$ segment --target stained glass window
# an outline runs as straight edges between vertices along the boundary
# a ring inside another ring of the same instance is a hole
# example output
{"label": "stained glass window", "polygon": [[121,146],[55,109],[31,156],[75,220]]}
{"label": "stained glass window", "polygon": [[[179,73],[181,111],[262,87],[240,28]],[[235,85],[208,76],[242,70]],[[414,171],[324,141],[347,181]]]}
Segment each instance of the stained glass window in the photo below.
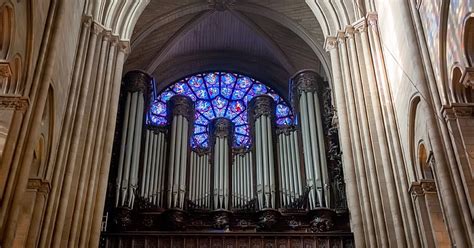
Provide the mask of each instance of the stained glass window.
{"label": "stained glass window", "polygon": [[163,126],[168,124],[167,115],[166,103],[173,95],[185,95],[190,97],[195,103],[196,114],[195,112],[194,130],[191,142],[192,148],[207,148],[209,143],[208,125],[213,118],[223,117],[232,121],[235,125],[234,136],[234,147],[249,147],[251,141],[249,124],[247,118],[247,106],[251,99],[257,96],[265,94],[270,96],[275,100],[276,106],[275,112],[276,116],[276,124],[280,126],[293,124],[294,120],[292,111],[284,99],[268,86],[252,78],[242,75],[226,72],[213,72],[211,73],[202,73],[191,76],[181,80],[169,86],[160,93],[154,100],[147,115],[147,122],[152,125]]}

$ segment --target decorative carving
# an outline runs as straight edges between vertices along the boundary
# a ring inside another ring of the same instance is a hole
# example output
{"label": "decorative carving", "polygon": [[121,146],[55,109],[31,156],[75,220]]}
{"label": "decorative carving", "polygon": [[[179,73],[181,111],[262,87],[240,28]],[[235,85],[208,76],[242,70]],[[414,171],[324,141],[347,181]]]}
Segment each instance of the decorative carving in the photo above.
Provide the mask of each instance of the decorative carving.
{"label": "decorative carving", "polygon": [[186,226],[186,221],[187,217],[186,212],[183,211],[179,209],[170,209],[164,212],[164,218],[167,229],[168,228],[171,230],[183,230]]}
{"label": "decorative carving", "polygon": [[282,134],[286,135],[286,136],[290,135],[290,133],[296,130],[296,126],[292,125],[285,125],[277,127],[276,133],[277,135]]}
{"label": "decorative carving", "polygon": [[341,31],[337,32],[337,39],[338,43],[345,44],[346,40],[346,36],[344,31]]}
{"label": "decorative carving", "polygon": [[354,38],[355,30],[353,26],[349,25],[347,27],[346,25],[345,34],[346,38],[349,40]]}
{"label": "decorative carving", "polygon": [[46,193],[46,194],[50,192],[51,187],[49,182],[42,179],[36,178],[32,179],[29,179],[27,184],[27,188],[30,189],[34,189],[42,193]]}
{"label": "decorative carving", "polygon": [[278,220],[280,216],[280,212],[276,210],[272,209],[268,209],[260,212],[259,218],[258,225],[261,229],[268,230],[270,229],[278,223]]}
{"label": "decorative carving", "polygon": [[314,92],[316,91],[321,92],[323,83],[323,79],[314,71],[310,70],[303,70],[294,76],[291,80],[291,92],[295,98],[297,96],[302,93],[300,92]]}
{"label": "decorative carving", "polygon": [[146,73],[141,71],[135,70],[137,71],[131,71],[126,74],[124,78],[125,86],[127,91],[132,92],[137,92],[135,91],[143,92],[145,96],[148,96],[151,89],[151,84],[153,81],[152,77]]}
{"label": "decorative carving", "polygon": [[223,11],[230,8],[235,4],[236,0],[208,0],[208,3],[209,7],[214,9],[218,11]]}
{"label": "decorative carving", "polygon": [[328,36],[326,39],[325,43],[325,47],[326,51],[331,51],[329,50],[336,49],[338,47],[337,44],[337,38],[332,36]]}
{"label": "decorative carving", "polygon": [[249,110],[248,112],[249,118],[252,122],[257,119],[261,116],[268,116],[272,118],[274,117],[275,108],[275,104],[274,100],[271,96],[265,95],[261,95],[252,99],[249,104]]}
{"label": "decorative carving", "polygon": [[230,220],[230,212],[226,211],[217,211],[214,213],[213,220],[213,227],[217,229],[227,229],[229,228]]}
{"label": "decorative carving", "polygon": [[436,193],[436,185],[434,181],[435,180],[420,180],[422,191],[423,189],[423,193]]}
{"label": "decorative carving", "polygon": [[211,132],[211,135],[216,138],[219,137],[219,138],[232,137],[233,125],[233,123],[229,120],[225,118],[217,118],[213,120],[212,119],[210,128]]}
{"label": "decorative carving", "polygon": [[377,13],[373,12],[368,12],[370,13],[367,13],[366,17],[368,25],[369,26],[376,27],[377,25],[378,16]]}
{"label": "decorative carving", "polygon": [[315,213],[310,223],[311,229],[314,232],[325,232],[333,230],[334,226],[335,226],[334,219],[335,213],[333,210],[327,209],[318,209],[318,211],[313,212]]}
{"label": "decorative carving", "polygon": [[0,77],[3,78],[9,78],[13,75],[12,74],[11,68],[9,63],[7,62],[2,61],[1,63],[0,61]]}
{"label": "decorative carving", "polygon": [[291,209],[304,209],[308,206],[307,205],[309,194],[310,190],[311,192],[311,187],[305,186],[305,188],[303,194],[299,197],[295,199],[284,208]]}
{"label": "decorative carving", "polygon": [[17,96],[9,96],[4,95],[0,96],[0,110],[14,110],[22,112],[26,112],[27,108],[28,108],[29,102],[28,98]]}
{"label": "decorative carving", "polygon": [[362,18],[360,19],[356,22],[353,24],[354,29],[358,32],[360,33],[368,31],[367,30],[367,24],[365,18]]}
{"label": "decorative carving", "polygon": [[127,230],[132,224],[132,212],[130,209],[119,207],[121,208],[117,208],[114,216],[116,217],[113,220],[115,225],[119,226],[120,227],[125,230]]}
{"label": "decorative carving", "polygon": [[194,120],[194,104],[191,98],[190,98],[186,96],[178,95],[174,95],[176,96],[171,97],[169,101],[168,102],[168,118],[170,118],[169,123],[171,123],[173,115],[174,116],[180,115],[184,116],[191,124]]}

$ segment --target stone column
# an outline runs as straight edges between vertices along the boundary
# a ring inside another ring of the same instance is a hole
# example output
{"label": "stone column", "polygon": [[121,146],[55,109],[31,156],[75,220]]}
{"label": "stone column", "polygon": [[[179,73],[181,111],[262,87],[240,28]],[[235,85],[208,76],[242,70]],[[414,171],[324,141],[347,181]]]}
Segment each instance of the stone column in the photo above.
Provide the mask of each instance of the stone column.
{"label": "stone column", "polygon": [[144,117],[144,106],[145,98],[148,94],[152,78],[148,74],[138,71],[130,71],[125,76],[125,83],[126,99],[122,133],[118,171],[116,181],[115,207],[126,207],[132,209],[137,192],[138,184],[138,174],[143,123]]}
{"label": "stone column", "polygon": [[273,136],[273,131],[275,116],[275,101],[269,96],[263,95],[253,98],[249,105],[249,111],[248,113],[253,135],[253,152],[255,155],[255,162],[257,186],[258,205],[260,209],[273,208],[277,207],[277,196],[276,191],[277,187],[275,178],[275,160]]}
{"label": "stone column", "polygon": [[212,147],[213,161],[212,159],[213,177],[213,207],[215,210],[220,209],[228,210],[230,205],[230,192],[232,192],[229,185],[232,185],[230,174],[232,137],[233,129],[233,124],[230,120],[223,118],[217,118],[212,121],[210,125],[210,146]]}
{"label": "stone column", "polygon": [[306,180],[306,185],[312,188],[309,197],[310,203],[310,208],[313,209],[317,207],[329,207],[330,200],[329,181],[326,159],[326,151],[325,147],[319,96],[318,90],[322,88],[323,81],[316,72],[309,70],[305,70],[298,73],[291,79],[292,101],[298,105],[293,108],[298,110],[298,116],[301,122],[301,129],[303,140],[303,149],[305,166]]}
{"label": "stone column", "polygon": [[171,98],[168,102],[168,113],[169,123],[171,123],[170,132],[170,145],[169,162],[167,170],[168,179],[167,198],[167,208],[174,208],[183,209],[184,205],[186,186],[185,177],[186,179],[187,163],[189,152],[189,143],[194,117],[194,104],[191,98],[185,96],[177,95]]}
{"label": "stone column", "polygon": [[355,243],[356,247],[365,247],[367,246],[376,247],[375,232],[373,225],[368,225],[366,230],[364,230],[363,219],[361,213],[361,208],[354,163],[351,143],[352,145],[348,120],[347,115],[346,104],[342,82],[342,78],[338,47],[337,46],[337,41],[335,37],[329,37],[326,41],[326,49],[330,52],[333,77],[333,87],[335,94],[336,109],[339,122],[339,135],[343,158],[343,163],[347,197],[348,205],[350,212],[351,228],[354,233]]}

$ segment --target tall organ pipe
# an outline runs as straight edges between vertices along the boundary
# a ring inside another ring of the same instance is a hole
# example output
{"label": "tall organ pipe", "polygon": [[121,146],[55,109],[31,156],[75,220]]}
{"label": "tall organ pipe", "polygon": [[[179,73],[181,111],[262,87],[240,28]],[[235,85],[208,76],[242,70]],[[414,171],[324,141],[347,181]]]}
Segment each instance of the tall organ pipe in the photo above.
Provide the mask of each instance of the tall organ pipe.
{"label": "tall organ pipe", "polygon": [[301,129],[303,140],[303,146],[304,162],[307,186],[311,187],[309,198],[310,200],[310,210],[319,207],[328,207],[330,200],[330,192],[328,188],[329,180],[327,170],[325,145],[324,144],[324,134],[322,124],[320,107],[318,94],[321,92],[323,82],[316,72],[309,70],[305,70],[296,74],[291,80],[292,98],[292,102],[298,106],[293,108],[299,110],[299,118],[301,121]]}
{"label": "tall organ pipe", "polygon": [[279,188],[278,183],[275,179],[276,174],[275,169],[274,146],[272,129],[275,118],[275,103],[272,97],[266,95],[262,95],[254,98],[250,101],[248,114],[253,133],[253,143],[256,144],[253,149],[256,160],[257,184],[262,190],[257,192],[260,209],[269,208],[276,208],[278,204],[277,205],[278,192],[275,190]]}
{"label": "tall organ pipe", "polygon": [[215,118],[210,125],[210,137],[212,150],[214,154],[214,160],[212,161],[214,169],[214,176],[213,174],[214,182],[214,209],[229,209],[229,203],[231,200],[230,193],[232,190],[232,182],[229,182],[231,178],[229,167],[231,163],[229,154],[231,151],[230,147],[233,130],[233,124],[230,120],[223,118]]}
{"label": "tall organ pipe", "polygon": [[186,178],[189,143],[190,136],[189,132],[193,123],[194,115],[194,105],[190,97],[179,95],[174,95],[168,102],[168,113],[169,123],[171,123],[170,151],[169,155],[170,157],[167,170],[168,172],[167,204],[168,208],[184,208],[185,184],[186,186],[185,178]]}
{"label": "tall organ pipe", "polygon": [[138,71],[132,71],[127,74],[128,76],[125,87],[127,97],[126,97],[124,117],[119,159],[118,171],[116,181],[116,190],[115,203],[116,207],[124,207],[133,208],[134,200],[137,193],[138,183],[139,164],[142,133],[143,115],[145,107],[145,101],[144,96],[149,93],[150,85],[152,79],[148,74]]}

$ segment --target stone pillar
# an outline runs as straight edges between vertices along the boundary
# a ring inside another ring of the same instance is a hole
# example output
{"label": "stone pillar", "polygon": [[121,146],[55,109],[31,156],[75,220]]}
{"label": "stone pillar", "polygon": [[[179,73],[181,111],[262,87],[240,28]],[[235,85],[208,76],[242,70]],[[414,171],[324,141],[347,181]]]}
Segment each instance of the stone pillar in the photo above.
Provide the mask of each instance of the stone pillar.
{"label": "stone pillar", "polygon": [[118,170],[116,181],[115,207],[126,207],[132,209],[137,192],[138,184],[138,173],[140,156],[140,152],[145,105],[145,98],[148,94],[152,78],[148,74],[138,71],[130,71],[125,76],[125,85],[126,97],[124,118],[123,122],[124,124],[122,132]]}
{"label": "stone pillar", "polygon": [[232,184],[230,175],[231,155],[231,151],[233,132],[233,124],[229,119],[222,118],[213,119],[210,125],[210,145],[212,149],[213,158],[212,162],[213,174],[213,207],[215,210],[222,209],[228,210],[231,202],[230,194],[231,190],[230,187]]}
{"label": "stone pillar", "polygon": [[329,180],[326,159],[326,151],[325,147],[319,96],[318,90],[322,87],[323,81],[316,72],[309,70],[305,70],[296,74],[291,80],[292,102],[295,103],[294,109],[298,109],[298,116],[301,123],[301,129],[303,140],[303,149],[306,179],[306,185],[311,188],[309,196],[309,206],[311,210],[317,207],[329,207],[330,199]]}
{"label": "stone pillar", "polygon": [[343,155],[343,164],[347,196],[348,206],[350,211],[351,227],[354,234],[355,243],[356,247],[365,247],[367,246],[376,247],[375,232],[373,225],[368,225],[366,230],[364,230],[363,219],[361,213],[361,208],[355,169],[355,164],[353,159],[352,144],[347,114],[347,110],[343,87],[342,84],[342,78],[338,47],[337,46],[337,41],[335,37],[329,37],[326,41],[326,49],[330,52],[333,77],[333,88],[335,93],[334,97],[336,105],[336,109],[339,122],[339,135],[342,153]]}
{"label": "stone pillar", "polygon": [[194,118],[194,104],[191,98],[185,96],[177,95],[171,98],[168,102],[168,116],[170,125],[170,145],[169,162],[167,170],[168,179],[167,190],[168,191],[167,204],[167,208],[174,208],[183,209],[185,200],[186,183],[187,163],[190,149],[189,148],[189,144]]}
{"label": "stone pillar", "polygon": [[277,187],[275,178],[275,160],[273,136],[273,131],[275,116],[275,101],[269,96],[263,95],[253,98],[249,105],[249,110],[248,114],[251,125],[253,137],[252,141],[253,145],[253,151],[255,159],[256,177],[258,204],[259,209],[273,208],[277,207],[277,197],[276,191]]}

